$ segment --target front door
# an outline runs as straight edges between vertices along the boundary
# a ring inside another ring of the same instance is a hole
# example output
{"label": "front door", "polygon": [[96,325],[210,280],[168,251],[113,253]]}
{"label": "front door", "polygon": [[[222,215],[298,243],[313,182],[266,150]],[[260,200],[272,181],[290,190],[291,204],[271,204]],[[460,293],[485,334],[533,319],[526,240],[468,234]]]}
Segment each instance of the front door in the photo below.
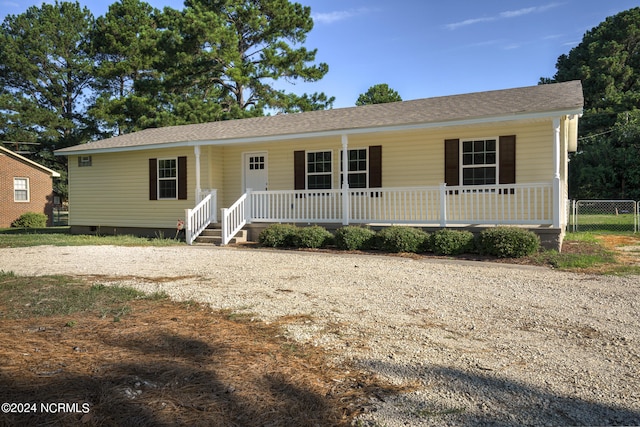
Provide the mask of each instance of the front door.
{"label": "front door", "polygon": [[260,191],[264,191],[268,189],[268,177],[267,156],[267,152],[257,152],[253,153],[244,153],[244,190],[249,189]]}

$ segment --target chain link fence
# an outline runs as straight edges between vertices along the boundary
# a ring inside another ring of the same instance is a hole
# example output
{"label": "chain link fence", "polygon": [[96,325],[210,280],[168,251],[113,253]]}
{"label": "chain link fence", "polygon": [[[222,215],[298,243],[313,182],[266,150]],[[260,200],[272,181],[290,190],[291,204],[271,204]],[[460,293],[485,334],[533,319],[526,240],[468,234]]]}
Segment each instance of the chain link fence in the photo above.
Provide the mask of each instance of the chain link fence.
{"label": "chain link fence", "polygon": [[571,216],[570,218],[569,229],[574,232],[596,231],[605,232],[639,232],[640,203],[632,200],[579,200],[572,202]]}

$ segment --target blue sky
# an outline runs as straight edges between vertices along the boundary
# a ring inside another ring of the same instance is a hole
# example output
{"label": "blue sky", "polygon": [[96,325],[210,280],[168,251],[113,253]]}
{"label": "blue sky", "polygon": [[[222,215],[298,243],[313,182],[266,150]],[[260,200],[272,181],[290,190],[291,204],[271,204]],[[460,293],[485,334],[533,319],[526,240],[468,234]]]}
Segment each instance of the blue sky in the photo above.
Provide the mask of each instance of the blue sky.
{"label": "blue sky", "polygon": [[[298,93],[324,92],[336,98],[334,108],[353,106],[359,94],[378,83],[387,83],[406,100],[471,92],[535,85],[541,76],[550,77],[555,73],[555,63],[559,55],[566,53],[580,42],[585,32],[597,25],[607,17],[639,5],[638,0],[481,0],[451,0],[447,1],[417,0],[297,0],[302,4],[311,7],[315,25],[304,46],[318,49],[317,60],[329,64],[330,71],[320,82],[291,85],[279,82],[278,87]],[[8,14],[20,14],[33,5],[42,5],[41,1],[19,0],[0,0],[0,20]],[[96,17],[105,13],[112,0],[79,0],[81,5],[87,6]],[[166,6],[182,9],[183,1],[147,0],[153,6],[159,8]]]}

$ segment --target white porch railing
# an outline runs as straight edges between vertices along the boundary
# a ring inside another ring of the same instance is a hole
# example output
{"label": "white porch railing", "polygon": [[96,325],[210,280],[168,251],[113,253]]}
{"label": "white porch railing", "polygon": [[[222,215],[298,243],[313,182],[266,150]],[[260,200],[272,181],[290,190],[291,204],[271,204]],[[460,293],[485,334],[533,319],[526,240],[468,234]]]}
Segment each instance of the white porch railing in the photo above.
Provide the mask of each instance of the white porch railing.
{"label": "white porch railing", "polygon": [[193,209],[185,209],[185,216],[186,220],[185,225],[185,235],[187,244],[191,245],[194,241],[210,223],[217,222],[217,190],[212,190],[206,195]]}
{"label": "white porch railing", "polygon": [[551,225],[553,221],[553,188],[552,184],[539,183],[541,184],[515,184],[491,186],[469,186],[447,187],[441,190],[446,201],[443,225],[474,224],[481,224],[500,225],[504,224],[517,225]]}
{"label": "white porch railing", "polygon": [[[348,189],[349,213],[348,217],[349,223],[408,223],[443,226],[465,224],[550,224],[552,220],[552,185],[548,183],[534,184],[518,184],[483,186],[446,186],[360,189]],[[330,190],[266,191],[250,191],[251,207],[249,220],[253,222],[341,222],[343,218],[343,208],[342,189]]]}
{"label": "white porch railing", "polygon": [[222,209],[221,221],[222,237],[222,244],[225,245],[246,225],[248,217],[247,214],[249,211],[247,204],[249,199],[247,194],[251,194],[251,190],[247,190],[247,193],[243,194],[231,207]]}
{"label": "white porch railing", "polygon": [[[410,224],[445,227],[451,225],[551,225],[553,221],[553,187],[551,183],[479,186],[445,186],[361,189],[349,189],[346,203],[341,189],[314,190],[248,191],[230,208],[223,211],[223,244],[226,244],[247,222],[334,223],[344,223],[365,224]],[[349,214],[344,215],[345,203]]]}

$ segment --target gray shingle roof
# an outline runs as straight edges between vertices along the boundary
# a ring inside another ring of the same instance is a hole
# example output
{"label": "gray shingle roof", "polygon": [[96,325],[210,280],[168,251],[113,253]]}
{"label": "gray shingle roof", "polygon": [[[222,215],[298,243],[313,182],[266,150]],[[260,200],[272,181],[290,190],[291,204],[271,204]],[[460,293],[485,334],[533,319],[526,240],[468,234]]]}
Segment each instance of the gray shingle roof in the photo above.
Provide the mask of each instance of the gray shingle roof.
{"label": "gray shingle roof", "polygon": [[561,83],[422,99],[384,104],[243,119],[149,129],[59,150],[55,153],[63,155],[83,151],[98,150],[139,149],[156,147],[163,144],[188,143],[207,141],[220,143],[229,142],[267,140],[286,136],[310,134],[352,133],[359,130],[369,130],[417,125],[442,124],[473,120],[510,117],[537,114],[570,114],[582,111],[583,103],[582,86],[580,80]]}

